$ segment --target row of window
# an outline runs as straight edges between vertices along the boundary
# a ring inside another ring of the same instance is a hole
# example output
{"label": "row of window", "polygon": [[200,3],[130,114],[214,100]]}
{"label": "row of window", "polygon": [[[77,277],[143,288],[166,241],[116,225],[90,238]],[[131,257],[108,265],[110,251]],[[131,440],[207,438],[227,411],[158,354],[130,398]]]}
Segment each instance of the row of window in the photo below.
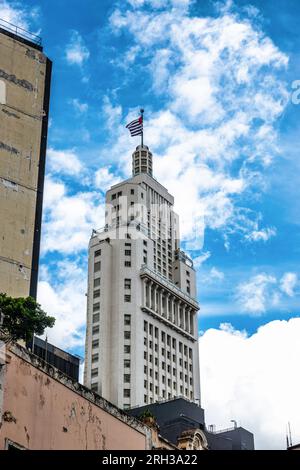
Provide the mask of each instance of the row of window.
{"label": "row of window", "polygon": [[[176,350],[177,341],[176,338],[173,338],[168,334],[163,331],[161,331],[161,340],[164,344],[166,341],[166,345],[170,347],[172,343],[172,348]],[[144,332],[148,333],[151,337],[153,334],[155,339],[158,339],[159,335],[159,331],[158,327],[154,327],[151,323],[144,321]],[[178,348],[180,353],[182,353],[183,352],[185,356],[189,355],[189,358],[192,359],[192,349],[182,343],[182,342],[178,341]],[[151,345],[152,347],[152,342]]]}

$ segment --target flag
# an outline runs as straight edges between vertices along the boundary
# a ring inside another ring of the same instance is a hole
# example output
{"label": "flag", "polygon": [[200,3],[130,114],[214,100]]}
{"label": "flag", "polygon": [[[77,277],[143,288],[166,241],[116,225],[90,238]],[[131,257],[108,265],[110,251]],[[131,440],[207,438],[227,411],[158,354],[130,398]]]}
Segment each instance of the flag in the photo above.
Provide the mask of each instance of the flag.
{"label": "flag", "polygon": [[133,136],[142,135],[143,131],[143,118],[141,115],[138,119],[134,120],[127,125],[126,126],[127,130],[128,128],[133,138]]}

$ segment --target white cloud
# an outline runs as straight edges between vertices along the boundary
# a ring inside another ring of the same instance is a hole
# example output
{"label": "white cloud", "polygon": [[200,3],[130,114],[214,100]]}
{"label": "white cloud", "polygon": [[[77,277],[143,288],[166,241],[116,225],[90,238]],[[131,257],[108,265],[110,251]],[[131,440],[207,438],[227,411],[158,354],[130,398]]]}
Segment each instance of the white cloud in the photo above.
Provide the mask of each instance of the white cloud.
{"label": "white cloud", "polygon": [[50,171],[53,173],[58,173],[72,175],[80,175],[83,171],[83,167],[79,159],[74,150],[56,150],[50,147],[47,151],[47,159],[49,166]]}
{"label": "white cloud", "polygon": [[64,350],[82,346],[84,341],[84,331],[86,319],[86,300],[85,296],[87,281],[87,273],[76,264],[66,260],[56,265],[55,278],[49,279],[49,274],[44,278],[42,275],[38,287],[38,302],[41,303],[43,309],[50,315],[56,318],[55,326],[45,332],[49,341]]}
{"label": "white cloud", "polygon": [[81,114],[87,112],[88,108],[88,104],[86,103],[81,103],[79,99],[73,98],[75,99],[70,100],[70,104],[72,105],[75,110],[76,111]]}
{"label": "white cloud", "polygon": [[212,267],[209,273],[209,278],[212,280],[222,281],[224,278],[224,273],[217,269],[218,268]]}
{"label": "white cloud", "polygon": [[98,169],[95,175],[95,184],[97,188],[101,189],[101,191],[105,192],[112,186],[120,182],[120,177],[118,177],[114,176],[114,174],[110,172],[110,168],[105,167]]}
{"label": "white cloud", "polygon": [[254,241],[254,242],[258,241],[262,241],[266,242],[267,241],[272,237],[276,236],[277,231],[276,230],[275,228],[266,228],[264,229],[258,230],[254,230],[254,231],[246,235],[246,239],[247,239],[250,241]]}
{"label": "white cloud", "polygon": [[290,297],[293,297],[295,294],[294,290],[298,282],[297,273],[288,272],[283,275],[283,276],[280,281],[280,288],[284,293]]}
{"label": "white cloud", "polygon": [[85,61],[90,57],[90,53],[84,42],[83,38],[81,36],[77,31],[73,31],[72,33],[70,42],[67,46],[65,51],[67,62],[72,65],[77,65],[82,66]]}
{"label": "white cloud", "polygon": [[210,258],[211,254],[210,252],[205,252],[193,259],[194,268],[196,269],[200,268],[205,261],[209,258]]}
{"label": "white cloud", "polygon": [[[36,8],[29,9],[21,5],[21,3],[14,1],[13,3],[12,1],[0,0],[0,19],[19,27],[24,29],[27,31],[31,31],[31,25],[38,17],[38,9]],[[8,26],[4,24],[4,27]]]}
{"label": "white cloud", "polygon": [[295,294],[294,290],[298,282],[297,273],[288,272],[283,274],[283,275],[279,281],[275,276],[269,275],[265,273],[261,273],[251,277],[248,281],[239,284],[236,289],[236,300],[242,311],[258,315],[266,312],[269,308],[280,304],[282,297],[282,293],[292,298]]}
{"label": "white cloud", "polygon": [[103,196],[97,192],[80,192],[74,195],[68,195],[67,190],[64,184],[60,182],[56,182],[52,179],[47,177],[45,187],[44,220],[42,238],[42,249],[43,253],[57,251],[66,254],[74,254],[87,249],[90,236],[93,228],[97,229],[104,226],[104,204]]}
{"label": "white cloud", "polygon": [[[288,102],[288,91],[277,73],[286,67],[288,59],[256,25],[252,25],[250,17],[244,18],[231,12],[231,3],[227,4],[218,17],[193,17],[183,8],[175,10],[166,7],[177,3],[162,1],[159,9],[149,11],[141,8],[150,2],[131,0],[135,9],[116,9],[110,17],[112,32],[126,31],[132,35],[133,41],[125,54],[134,48],[133,61],[140,57],[149,61],[144,73],[150,72],[154,92],[164,95],[166,106],[155,112],[147,111],[145,125],[145,139],[154,154],[154,174],[174,195],[181,221],[183,239],[191,241],[189,249],[201,249],[203,245],[204,229],[209,227],[223,232],[229,246],[228,235],[236,232],[250,241],[266,240],[276,234],[275,228],[262,228],[257,224],[260,217],[241,205],[244,191],[265,189],[263,167],[272,163],[278,154],[276,121]],[[115,143],[108,148],[109,158],[121,160],[127,172],[130,168],[128,139],[124,129],[118,128],[113,131]],[[232,162],[244,158],[238,173],[232,174]],[[187,6],[190,2],[182,2]]]}
{"label": "white cloud", "polygon": [[300,441],[300,416],[297,412],[300,392],[300,379],[297,373],[300,354],[300,318],[294,318],[287,321],[273,321],[259,328],[257,333],[249,337],[243,332],[236,331],[229,325],[223,325],[221,329],[210,329],[199,339],[200,351],[202,405],[206,410],[206,424],[216,424],[218,428],[226,428],[231,426],[230,420],[235,419],[241,425],[254,433],[256,449],[284,449],[286,444],[285,434],[287,422],[290,421],[295,442]]}
{"label": "white cloud", "polygon": [[276,285],[276,277],[262,273],[252,277],[248,282],[245,282],[238,285],[236,294],[237,300],[243,311],[250,312],[254,314],[260,314],[265,312],[267,308],[267,302],[270,297],[270,286]]}

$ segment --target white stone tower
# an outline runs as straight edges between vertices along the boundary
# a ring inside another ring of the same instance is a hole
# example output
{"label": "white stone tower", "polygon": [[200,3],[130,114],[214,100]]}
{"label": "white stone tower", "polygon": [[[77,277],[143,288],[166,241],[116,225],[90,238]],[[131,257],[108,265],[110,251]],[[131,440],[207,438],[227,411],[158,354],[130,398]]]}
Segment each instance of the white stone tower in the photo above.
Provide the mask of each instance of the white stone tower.
{"label": "white stone tower", "polygon": [[121,408],[128,408],[182,396],[200,404],[200,380],[197,323],[196,277],[192,261],[179,247],[179,219],[173,211],[174,199],[162,185],[152,177],[152,155],[147,146],[141,144],[132,155],[132,178],[112,187],[106,194],[105,228],[94,230],[89,245],[89,259],[87,305],[87,321],[84,382],[87,386]]}

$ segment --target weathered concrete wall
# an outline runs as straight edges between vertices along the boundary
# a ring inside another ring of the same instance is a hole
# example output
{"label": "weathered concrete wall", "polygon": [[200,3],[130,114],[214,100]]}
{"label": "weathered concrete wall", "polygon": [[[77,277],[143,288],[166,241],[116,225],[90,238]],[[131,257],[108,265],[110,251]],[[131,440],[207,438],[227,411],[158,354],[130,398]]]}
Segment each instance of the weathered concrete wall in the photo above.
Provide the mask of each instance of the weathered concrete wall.
{"label": "weathered concrete wall", "polygon": [[73,449],[83,450],[124,449],[142,449],[149,448],[151,440],[150,430],[133,418],[107,402],[84,387],[68,378],[50,366],[43,368],[39,360],[16,344],[7,352],[6,357],[5,373],[2,377],[3,396],[0,430],[0,449],[5,449],[8,441],[14,442],[19,446],[29,449]]}
{"label": "weathered concrete wall", "polygon": [[41,152],[41,144],[44,110],[44,100],[47,65],[47,58],[42,52],[19,41],[0,31],[0,184],[0,291],[16,297],[29,295],[34,241],[38,184]]}

